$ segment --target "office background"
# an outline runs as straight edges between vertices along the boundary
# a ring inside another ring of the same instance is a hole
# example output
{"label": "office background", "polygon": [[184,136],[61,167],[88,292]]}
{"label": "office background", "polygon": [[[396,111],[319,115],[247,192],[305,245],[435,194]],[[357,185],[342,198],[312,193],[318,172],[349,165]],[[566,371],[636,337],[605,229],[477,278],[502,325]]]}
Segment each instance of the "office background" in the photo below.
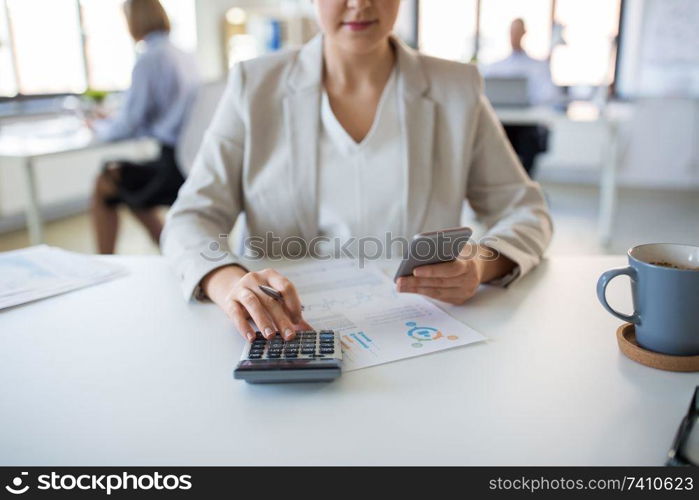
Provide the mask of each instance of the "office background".
{"label": "office background", "polygon": [[[520,16],[528,26],[523,48],[534,58],[549,60],[553,82],[560,87],[568,110],[550,124],[549,150],[537,158],[535,176],[547,193],[557,230],[549,253],[562,254],[622,253],[631,245],[651,241],[667,241],[699,244],[699,84],[699,35],[693,27],[699,25],[699,3],[687,0],[404,0],[396,32],[407,42],[434,56],[486,65],[509,55],[509,22]],[[119,92],[127,88],[136,52],[121,13],[121,0],[0,0],[0,149],[9,132],[55,138],[74,133],[75,121],[65,122],[53,118],[78,115],[106,90],[105,108],[119,106]],[[224,80],[229,66],[237,61],[304,42],[317,32],[309,0],[161,0],[173,22],[172,39],[181,48],[195,52],[205,81]],[[105,156],[150,155],[147,145],[122,144],[109,149],[76,151],[37,159],[33,168],[47,244],[90,253],[95,251],[87,207],[95,176]],[[0,170],[0,251],[26,246],[31,241],[25,228],[27,197],[21,163],[3,157]],[[599,240],[600,181],[610,145],[609,113],[615,116],[619,108],[616,178],[619,188],[608,242]],[[125,211],[117,253],[156,253],[158,249]],[[466,207],[463,222],[479,227]]]}

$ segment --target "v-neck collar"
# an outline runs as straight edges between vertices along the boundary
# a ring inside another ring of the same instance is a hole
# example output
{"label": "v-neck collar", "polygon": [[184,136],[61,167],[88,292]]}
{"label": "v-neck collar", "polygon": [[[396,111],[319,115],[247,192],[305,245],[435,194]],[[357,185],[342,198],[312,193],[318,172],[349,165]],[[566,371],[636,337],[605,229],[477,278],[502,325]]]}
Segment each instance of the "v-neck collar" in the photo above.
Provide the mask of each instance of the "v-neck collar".
{"label": "v-neck collar", "polygon": [[397,75],[397,65],[395,65],[383,90],[377,106],[372,124],[368,132],[361,141],[357,142],[346,130],[339,121],[334,113],[330,104],[327,92],[324,88],[322,93],[321,114],[321,121],[331,139],[345,151],[354,152],[363,149],[376,133],[376,129],[380,126],[380,122],[382,118],[385,102],[390,94],[395,94],[395,90]]}

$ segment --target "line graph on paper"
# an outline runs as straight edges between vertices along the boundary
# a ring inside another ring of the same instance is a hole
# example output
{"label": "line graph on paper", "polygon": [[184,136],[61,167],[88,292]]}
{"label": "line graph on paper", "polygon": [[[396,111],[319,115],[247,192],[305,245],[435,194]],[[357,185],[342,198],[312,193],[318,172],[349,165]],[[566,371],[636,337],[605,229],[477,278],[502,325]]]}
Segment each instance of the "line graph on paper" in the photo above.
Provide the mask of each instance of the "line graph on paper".
{"label": "line graph on paper", "polygon": [[327,313],[331,312],[335,310],[350,311],[381,301],[395,298],[398,292],[393,289],[383,289],[376,288],[367,290],[359,289],[352,290],[340,296],[325,296],[321,294],[317,294],[308,300],[302,296],[305,314],[313,315]]}

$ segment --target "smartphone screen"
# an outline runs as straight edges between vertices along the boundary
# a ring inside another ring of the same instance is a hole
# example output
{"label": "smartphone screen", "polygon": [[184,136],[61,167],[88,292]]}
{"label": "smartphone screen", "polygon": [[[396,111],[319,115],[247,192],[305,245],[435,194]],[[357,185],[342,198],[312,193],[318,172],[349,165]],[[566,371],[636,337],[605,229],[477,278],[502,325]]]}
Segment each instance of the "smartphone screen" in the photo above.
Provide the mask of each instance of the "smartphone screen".
{"label": "smartphone screen", "polygon": [[414,268],[425,265],[454,261],[463,247],[469,241],[473,231],[467,227],[460,227],[418,234],[413,237],[394,278],[395,282],[399,277],[412,275]]}

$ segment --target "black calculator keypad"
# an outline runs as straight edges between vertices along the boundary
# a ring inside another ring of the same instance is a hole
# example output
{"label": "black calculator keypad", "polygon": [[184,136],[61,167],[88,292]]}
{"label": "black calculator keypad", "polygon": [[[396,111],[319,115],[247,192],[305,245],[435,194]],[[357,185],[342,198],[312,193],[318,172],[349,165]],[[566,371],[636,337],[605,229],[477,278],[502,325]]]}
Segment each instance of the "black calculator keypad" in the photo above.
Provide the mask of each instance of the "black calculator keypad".
{"label": "black calculator keypad", "polygon": [[247,359],[259,360],[264,359],[311,359],[324,358],[335,354],[336,337],[334,331],[322,330],[318,331],[302,331],[297,333],[294,339],[286,341],[278,334],[268,340],[260,332],[256,333],[255,340],[250,344]]}

